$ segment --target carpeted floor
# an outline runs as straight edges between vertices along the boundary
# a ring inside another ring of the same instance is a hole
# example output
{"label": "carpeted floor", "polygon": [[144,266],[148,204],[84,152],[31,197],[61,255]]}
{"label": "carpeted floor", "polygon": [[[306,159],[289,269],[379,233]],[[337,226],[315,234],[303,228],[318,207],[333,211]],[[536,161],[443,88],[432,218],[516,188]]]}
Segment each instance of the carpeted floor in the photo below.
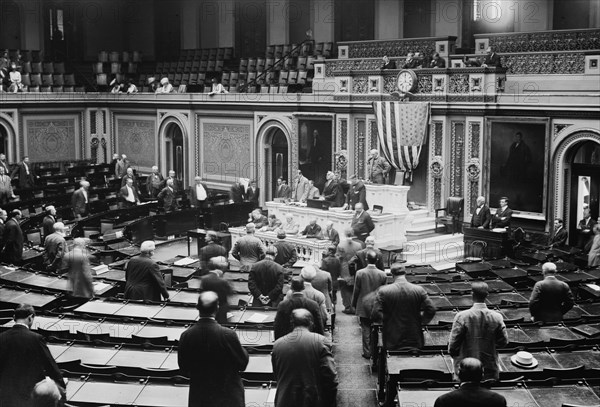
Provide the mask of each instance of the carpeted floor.
{"label": "carpeted floor", "polygon": [[[347,315],[341,312],[343,308],[339,294],[336,309],[336,328],[333,338],[333,352],[337,367],[339,384],[338,391],[338,407],[378,407],[376,396],[377,376],[370,371],[369,362],[361,356],[362,351],[361,342],[361,332],[357,317],[352,315]],[[187,255],[187,243],[185,239],[180,239],[175,241],[159,242],[153,258],[158,261],[166,260],[179,255]],[[196,243],[194,239],[191,243],[191,255],[197,255]]]}

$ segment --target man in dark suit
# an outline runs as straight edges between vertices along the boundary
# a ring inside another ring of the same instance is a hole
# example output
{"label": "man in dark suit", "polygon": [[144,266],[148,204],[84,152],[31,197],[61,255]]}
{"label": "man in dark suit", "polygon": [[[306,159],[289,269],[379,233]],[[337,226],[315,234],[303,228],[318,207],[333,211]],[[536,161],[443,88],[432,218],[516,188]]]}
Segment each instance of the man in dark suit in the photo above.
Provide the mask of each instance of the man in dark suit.
{"label": "man in dark suit", "polygon": [[329,240],[330,240],[332,245],[336,246],[340,243],[340,239],[338,231],[333,228],[333,222],[331,221],[327,221],[326,224],[325,230],[323,231],[323,235],[324,239]]}
{"label": "man in dark suit", "polygon": [[593,235],[593,229],[596,224],[595,220],[591,218],[591,214],[589,206],[585,205],[583,209],[583,219],[579,221],[577,228],[579,236],[578,237],[578,247],[585,251],[589,251],[590,245]]}
{"label": "man in dark suit", "polygon": [[167,212],[175,211],[179,207],[176,199],[173,180],[169,178],[166,181],[166,185],[161,192],[157,196],[158,200],[162,202],[164,210]]}
{"label": "man in dark suit", "polygon": [[272,357],[273,372],[277,382],[277,387],[275,399],[275,406],[280,407],[335,407],[338,381],[335,363],[331,351],[331,344],[324,336],[310,331],[313,324],[311,313],[305,309],[295,309],[291,312],[293,329],[290,333],[276,340],[273,348]]}
{"label": "man in dark suit", "polygon": [[228,268],[228,263],[226,257],[218,256],[210,259],[208,263],[208,273],[201,278],[200,285],[200,292],[209,291],[215,292],[218,296],[219,309],[218,310],[215,317],[217,322],[221,324],[227,323],[227,314],[229,311],[228,297],[232,295],[233,291],[231,286],[228,281],[222,278],[224,273]]}
{"label": "man in dark suit", "polygon": [[285,199],[289,199],[291,195],[291,190],[286,181],[281,177],[280,176],[277,180],[277,189],[275,197],[278,198]]}
{"label": "man in dark suit", "polygon": [[250,184],[245,193],[246,200],[253,203],[253,209],[259,207],[259,202],[260,190],[257,186],[256,180],[252,180]]}
{"label": "man in dark suit", "polygon": [[317,219],[310,219],[309,223],[301,233],[301,235],[305,236],[309,238],[323,239],[323,236],[321,228],[322,227],[317,224]]}
{"label": "man in dark suit", "polygon": [[6,211],[0,208],[0,255],[3,251],[4,245],[4,237],[5,225],[8,215]]}
{"label": "man in dark suit", "polygon": [[45,238],[44,245],[43,263],[47,271],[52,272],[56,272],[61,267],[63,259],[67,250],[65,238],[65,225],[61,222],[56,222],[53,226],[54,233],[51,234]]}
{"label": "man in dark suit", "polygon": [[121,204],[123,208],[133,207],[140,204],[139,193],[133,179],[126,176],[122,179],[125,181],[125,185],[121,188],[119,192],[119,196],[121,200]]}
{"label": "man in dark suit", "polygon": [[290,319],[293,310],[300,308],[308,310],[312,315],[314,326],[313,332],[323,335],[326,321],[324,321],[319,304],[315,301],[306,297],[304,293],[304,282],[301,277],[297,276],[292,278],[290,287],[291,295],[287,294],[288,297],[277,306],[277,311],[274,323],[274,334],[276,340],[292,332],[293,328]]}
{"label": "man in dark suit", "polygon": [[152,166],[152,173],[147,176],[146,187],[149,197],[154,198],[156,197],[158,193],[162,190],[164,181],[164,177],[161,175],[157,166]]}
{"label": "man in dark suit", "polygon": [[510,228],[513,211],[507,206],[509,202],[507,197],[501,197],[499,203],[500,207],[496,211],[491,220],[492,228]]}
{"label": "man in dark suit", "polygon": [[204,271],[208,270],[208,265],[211,258],[222,256],[227,258],[228,254],[226,249],[221,245],[219,244],[218,239],[217,233],[213,231],[207,231],[205,238],[206,245],[200,249],[200,251],[198,254],[200,265],[200,270]]}
{"label": "man in dark suit", "polygon": [[356,275],[352,301],[352,307],[356,309],[356,314],[359,318],[362,334],[362,357],[370,360],[375,344],[371,337],[372,309],[364,300],[366,296],[376,291],[387,282],[387,277],[383,269],[376,266],[377,258],[377,254],[371,247],[366,254],[367,265],[358,271]]}
{"label": "man in dark suit", "polygon": [[406,271],[401,264],[393,264],[390,271],[396,278],[395,283],[380,287],[377,295],[372,317],[374,322],[383,321],[383,341],[385,350],[395,350],[403,348],[421,349],[424,345],[424,338],[421,326],[428,323],[435,315],[436,309],[424,288],[408,282],[406,278]]}
{"label": "man in dark suit", "polygon": [[429,62],[428,67],[433,68],[445,68],[446,66],[446,61],[442,58],[440,57],[439,53],[435,53],[432,60]]}
{"label": "man in dark suit", "polygon": [[351,227],[357,239],[364,242],[374,228],[373,222],[369,214],[363,208],[363,204],[359,202],[354,206],[355,212],[351,222]]}
{"label": "man in dark suit", "polygon": [[547,262],[542,265],[542,270],[544,279],[535,283],[530,299],[529,307],[532,317],[535,322],[541,321],[545,323],[562,321],[563,315],[571,309],[574,305],[574,298],[568,284],[557,279],[555,275],[557,269],[555,263]]}
{"label": "man in dark suit", "polygon": [[483,368],[481,362],[475,358],[465,358],[460,363],[458,369],[458,374],[461,384],[459,388],[451,391],[437,398],[433,407],[478,407],[482,406],[491,407],[507,407],[507,400],[501,395],[494,392],[480,385],[483,374]]}
{"label": "man in dark suit", "polygon": [[487,51],[487,53],[483,62],[481,66],[484,67],[491,67],[500,68],[502,65],[500,56],[496,53],[495,53],[493,48],[492,46],[488,46]]}
{"label": "man in dark suit", "polygon": [[550,247],[558,247],[566,245],[569,236],[568,232],[564,227],[564,223],[562,219],[558,218],[554,222],[554,234],[551,238],[549,244],[550,242]]}
{"label": "man in dark suit", "polygon": [[475,228],[488,229],[491,221],[491,215],[489,207],[484,203],[486,202],[485,197],[479,196],[476,201],[477,207],[473,213],[471,221],[470,226]]}
{"label": "man in dark suit", "polygon": [[335,179],[335,175],[332,171],[328,171],[326,176],[326,180],[327,180],[323,189],[322,198],[323,199],[332,203],[331,206],[334,207],[342,207],[344,204],[344,195],[343,191],[341,187]]}
{"label": "man in dark suit", "polygon": [[35,179],[38,178],[35,174],[34,170],[30,164],[29,157],[25,156],[22,161],[15,169],[11,175],[13,179],[18,172],[18,181],[20,189],[31,188],[35,185]]}
{"label": "man in dark suit", "polygon": [[64,383],[61,373],[52,356],[42,336],[30,331],[35,315],[34,308],[30,305],[21,304],[14,310],[14,326],[0,335],[0,407],[34,407],[31,397],[34,386],[46,376],[48,376],[64,389]]}
{"label": "man in dark suit", "polygon": [[168,176],[165,181],[165,186],[168,180],[170,180],[173,182],[172,187],[173,190],[175,195],[178,196],[183,193],[182,184],[180,180],[178,179],[174,170],[169,170],[168,175]]}
{"label": "man in dark suit", "polygon": [[217,294],[211,291],[206,291],[199,295],[197,307],[200,317],[199,321],[185,331],[180,337],[178,352],[178,362],[181,373],[190,378],[189,399],[188,403],[190,407],[197,406],[245,407],[244,387],[239,373],[246,369],[249,359],[248,353],[242,346],[236,333],[230,329],[220,326],[215,320],[219,305],[219,299]]}
{"label": "man in dark suit", "polygon": [[276,307],[281,300],[283,295],[282,290],[284,282],[284,272],[283,267],[275,262],[274,259],[277,253],[277,249],[272,246],[266,249],[266,255],[264,259],[252,264],[249,274],[248,281],[248,289],[254,298],[253,302],[253,306],[269,306]]}
{"label": "man in dark suit", "polygon": [[194,185],[190,186],[189,191],[189,198],[191,207],[201,208],[207,199],[210,195],[209,190],[206,184],[202,182],[201,176],[196,176],[194,180],[195,181]]}
{"label": "man in dark suit", "polygon": [[379,249],[375,249],[375,237],[370,236],[365,239],[365,243],[366,247],[357,252],[351,259],[349,263],[353,265],[353,269],[357,271],[366,268],[368,264],[367,258],[367,254],[372,250],[376,255],[376,261],[375,266],[380,270],[384,270],[383,256]]}
{"label": "man in dark suit", "polygon": [[341,274],[341,265],[340,261],[336,256],[337,246],[329,246],[327,252],[324,252],[321,262],[320,269],[330,274],[332,281],[332,301],[334,305],[337,303],[337,292],[339,288],[339,284],[338,280]]}
{"label": "man in dark suit", "polygon": [[140,247],[141,254],[137,257],[132,258],[128,263],[126,267],[126,284],[124,294],[125,299],[152,301],[158,302],[161,301],[161,294],[168,302],[169,296],[165,282],[160,272],[159,266],[151,258],[155,249],[155,245],[153,241],[144,241]]}
{"label": "man in dark suit", "polygon": [[80,181],[80,188],[73,193],[72,198],[72,208],[76,221],[88,215],[89,213],[89,208],[88,191],[91,184],[87,181]]}
{"label": "man in dark suit", "polygon": [[55,232],[54,231],[54,223],[56,223],[56,215],[57,211],[54,205],[49,205],[45,207],[46,215],[42,221],[43,231],[44,238]]}
{"label": "man in dark suit", "polygon": [[230,190],[229,196],[231,204],[232,203],[242,203],[245,199],[245,193],[243,185],[238,181],[237,181],[232,184]]}
{"label": "man in dark suit", "polygon": [[291,276],[291,269],[297,260],[297,254],[296,247],[291,243],[285,240],[287,235],[284,231],[280,229],[277,233],[278,240],[273,243],[273,247],[275,247],[277,251],[274,260],[276,263],[281,265],[285,269],[289,269],[289,273]]}
{"label": "man in dark suit", "polygon": [[2,254],[2,258],[4,262],[17,265],[21,263],[22,259],[24,240],[23,233],[19,223],[22,216],[21,210],[16,209],[11,212],[11,216],[5,224],[3,236],[4,246]]}
{"label": "man in dark suit", "polygon": [[344,205],[344,209],[355,209],[356,203],[361,203],[365,211],[369,209],[366,199],[366,189],[362,181],[360,181],[356,175],[351,175],[350,180],[351,186],[348,192],[346,200],[346,204]]}
{"label": "man in dark suit", "polygon": [[137,187],[137,179],[134,173],[134,171],[132,167],[128,167],[126,171],[126,173],[123,177],[121,182],[121,186],[125,186],[128,179],[130,179],[133,181],[133,185],[136,185]]}

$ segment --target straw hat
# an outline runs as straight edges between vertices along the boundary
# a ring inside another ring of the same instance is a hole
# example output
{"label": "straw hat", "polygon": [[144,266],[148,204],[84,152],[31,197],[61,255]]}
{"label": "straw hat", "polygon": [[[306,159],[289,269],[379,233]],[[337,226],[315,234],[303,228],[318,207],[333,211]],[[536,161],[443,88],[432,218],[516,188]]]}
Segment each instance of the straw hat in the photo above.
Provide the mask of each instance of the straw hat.
{"label": "straw hat", "polygon": [[538,366],[538,362],[531,353],[524,351],[518,351],[515,355],[511,356],[511,361],[515,366],[526,369],[532,369]]}

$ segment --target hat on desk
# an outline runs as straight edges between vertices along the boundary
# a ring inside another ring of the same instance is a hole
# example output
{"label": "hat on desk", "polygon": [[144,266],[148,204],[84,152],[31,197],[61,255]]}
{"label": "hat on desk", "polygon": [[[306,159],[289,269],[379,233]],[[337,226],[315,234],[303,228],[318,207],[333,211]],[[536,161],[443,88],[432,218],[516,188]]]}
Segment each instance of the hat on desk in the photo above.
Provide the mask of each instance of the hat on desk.
{"label": "hat on desk", "polygon": [[516,366],[522,368],[528,369],[532,369],[538,366],[538,362],[531,353],[524,351],[518,351],[515,355],[511,356],[511,362]]}

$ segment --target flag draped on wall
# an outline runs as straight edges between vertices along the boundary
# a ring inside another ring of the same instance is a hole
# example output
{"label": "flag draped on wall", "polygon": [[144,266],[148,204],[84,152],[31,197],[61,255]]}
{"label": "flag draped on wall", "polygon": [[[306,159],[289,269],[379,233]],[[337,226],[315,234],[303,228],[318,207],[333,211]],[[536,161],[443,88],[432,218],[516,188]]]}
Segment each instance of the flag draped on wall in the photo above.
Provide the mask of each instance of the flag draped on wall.
{"label": "flag draped on wall", "polygon": [[378,136],[382,154],[396,170],[403,171],[406,178],[412,181],[412,172],[417,168],[422,147],[426,137],[430,114],[430,104],[421,102],[404,103],[400,102],[374,102],[373,105],[377,121]]}

